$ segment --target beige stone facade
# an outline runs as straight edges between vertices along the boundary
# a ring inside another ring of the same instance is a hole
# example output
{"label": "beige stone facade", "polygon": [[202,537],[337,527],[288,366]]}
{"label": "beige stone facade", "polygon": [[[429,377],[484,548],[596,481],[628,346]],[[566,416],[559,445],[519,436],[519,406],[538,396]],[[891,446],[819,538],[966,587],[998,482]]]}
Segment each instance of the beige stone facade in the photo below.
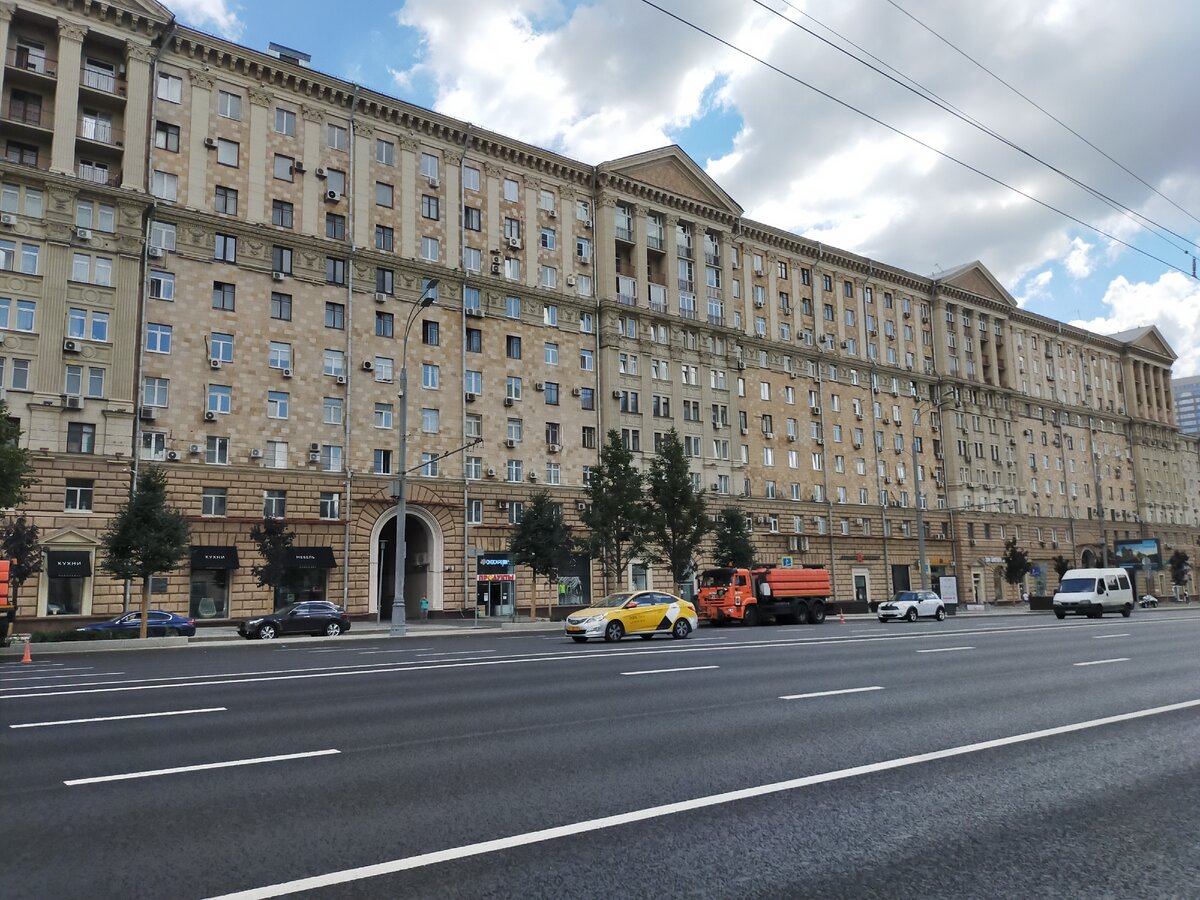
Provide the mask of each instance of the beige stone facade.
{"label": "beige stone facade", "polygon": [[[302,595],[333,598],[358,614],[385,613],[391,602],[399,371],[408,362],[408,467],[448,454],[409,477],[408,604],[427,594],[435,612],[527,610],[560,602],[522,570],[493,578],[521,502],[543,485],[560,497],[573,524],[605,431],[615,428],[644,464],[668,429],[678,429],[713,508],[734,502],[751,517],[761,558],[831,565],[838,599],[858,603],[919,582],[916,503],[924,495],[928,559],[933,575],[957,575],[964,600],[1015,599],[998,575],[1004,540],[1015,536],[1040,566],[1031,589],[1053,588],[1052,557],[1098,562],[1113,539],[1157,536],[1165,546],[1200,554],[1200,442],[1175,428],[1169,382],[1173,353],[1156,329],[1103,337],[1022,310],[979,262],[926,278],[750,221],[736,203],[675,146],[591,167],[307,69],[302,60],[264,54],[178,26],[154,3],[24,3],[1,5],[5,204],[17,204],[0,237],[16,246],[0,284],[12,310],[3,325],[3,388],[44,474],[28,504],[56,552],[86,553],[95,571],[95,543],[140,463],[167,466],[173,501],[192,518],[194,558],[156,585],[160,605],[206,618],[237,618],[269,607],[272,597],[254,582],[249,528],[267,512],[283,515],[301,546]],[[95,575],[78,586],[80,615],[119,610],[122,586]],[[91,512],[63,511],[69,480],[94,482]],[[61,588],[44,576],[35,587],[42,617]],[[627,578],[667,587],[662,568],[634,566]],[[574,573],[594,596],[605,588],[584,559]],[[96,442],[84,453],[72,424],[93,426]],[[23,246],[37,247],[36,272],[21,271]],[[437,304],[420,311],[415,303],[436,279]],[[81,366],[84,389],[64,381],[68,366]],[[104,370],[102,389],[87,391],[90,370]],[[31,327],[18,311],[17,301],[37,307]],[[91,333],[98,312],[108,332]]]}

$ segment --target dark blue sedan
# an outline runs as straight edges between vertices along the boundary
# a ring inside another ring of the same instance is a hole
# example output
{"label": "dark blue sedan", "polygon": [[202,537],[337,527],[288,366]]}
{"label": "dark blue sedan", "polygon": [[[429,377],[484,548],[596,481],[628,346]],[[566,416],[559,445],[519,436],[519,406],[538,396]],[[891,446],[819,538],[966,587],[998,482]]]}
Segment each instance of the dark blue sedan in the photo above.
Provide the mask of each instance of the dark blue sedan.
{"label": "dark blue sedan", "polygon": [[[164,636],[168,634],[190,636],[195,634],[194,620],[161,610],[150,610],[147,626],[148,636]],[[139,633],[141,621],[141,611],[127,613],[107,621],[80,627],[77,631],[111,631],[119,633]]]}

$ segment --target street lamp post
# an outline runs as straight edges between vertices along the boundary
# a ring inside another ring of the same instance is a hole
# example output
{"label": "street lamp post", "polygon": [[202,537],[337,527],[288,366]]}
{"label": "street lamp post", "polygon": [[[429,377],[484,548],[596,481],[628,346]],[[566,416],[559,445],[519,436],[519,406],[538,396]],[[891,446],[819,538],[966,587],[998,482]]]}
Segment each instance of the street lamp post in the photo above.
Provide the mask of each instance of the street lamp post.
{"label": "street lamp post", "polygon": [[406,515],[407,459],[407,417],[408,407],[407,384],[407,346],[410,333],[418,312],[429,307],[436,301],[437,279],[428,282],[410,313],[404,331],[399,379],[398,440],[398,466],[395,526],[396,530],[394,568],[394,593],[390,629],[390,636],[402,636],[406,635],[405,572],[407,550],[405,534]]}

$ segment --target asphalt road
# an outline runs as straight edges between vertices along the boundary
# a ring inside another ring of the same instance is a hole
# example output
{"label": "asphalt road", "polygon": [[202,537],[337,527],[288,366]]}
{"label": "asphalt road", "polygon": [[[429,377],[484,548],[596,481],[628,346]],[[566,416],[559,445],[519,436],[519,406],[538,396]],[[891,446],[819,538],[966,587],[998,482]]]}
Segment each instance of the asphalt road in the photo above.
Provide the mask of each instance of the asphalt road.
{"label": "asphalt road", "polygon": [[688,640],[576,645],[558,635],[283,643],[43,657],[0,665],[0,895],[6,898],[409,897],[1057,897],[1200,897],[1200,652],[1200,614],[1165,610],[1097,621],[1026,617],[699,631]]}

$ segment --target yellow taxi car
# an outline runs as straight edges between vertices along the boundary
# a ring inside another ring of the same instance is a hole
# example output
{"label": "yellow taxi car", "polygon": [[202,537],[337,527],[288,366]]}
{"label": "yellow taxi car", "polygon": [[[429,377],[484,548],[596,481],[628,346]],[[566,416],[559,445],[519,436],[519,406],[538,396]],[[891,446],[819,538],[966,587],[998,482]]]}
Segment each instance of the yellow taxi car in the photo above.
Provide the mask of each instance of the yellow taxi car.
{"label": "yellow taxi car", "polygon": [[685,639],[698,625],[697,613],[693,604],[676,596],[657,591],[647,590],[614,593],[586,609],[572,614],[566,620],[564,633],[578,643],[584,643],[590,638],[602,638],[609,642],[616,642],[627,634],[635,634],[647,640],[660,633],[668,634],[677,639]]}

